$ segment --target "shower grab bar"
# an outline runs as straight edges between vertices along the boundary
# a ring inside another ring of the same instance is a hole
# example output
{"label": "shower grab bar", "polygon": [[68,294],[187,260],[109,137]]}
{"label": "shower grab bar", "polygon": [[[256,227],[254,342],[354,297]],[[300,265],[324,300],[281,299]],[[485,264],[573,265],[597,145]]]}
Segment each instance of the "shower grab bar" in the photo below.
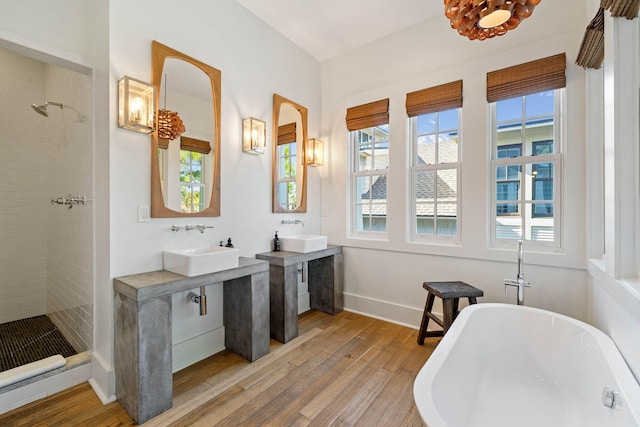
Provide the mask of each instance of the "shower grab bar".
{"label": "shower grab bar", "polygon": [[74,205],[85,205],[93,200],[88,199],[83,195],[76,195],[68,194],[64,196],[53,199],[49,202],[53,205],[57,204],[62,205],[67,205],[70,210]]}

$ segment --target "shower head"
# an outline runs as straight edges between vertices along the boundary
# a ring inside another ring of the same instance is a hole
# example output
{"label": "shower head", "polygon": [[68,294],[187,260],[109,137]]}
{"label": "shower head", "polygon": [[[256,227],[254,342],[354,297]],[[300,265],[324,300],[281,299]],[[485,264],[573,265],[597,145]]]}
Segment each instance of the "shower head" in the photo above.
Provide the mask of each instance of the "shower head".
{"label": "shower head", "polygon": [[32,104],[31,106],[37,113],[42,115],[46,117],[48,117],[48,114],[46,110],[46,104],[44,105]]}
{"label": "shower head", "polygon": [[60,103],[52,102],[47,101],[45,104],[37,105],[39,104],[32,104],[31,107],[38,113],[46,117],[48,117],[47,107],[50,105],[58,106],[62,109],[64,104]]}
{"label": "shower head", "polygon": [[42,115],[48,117],[47,107],[51,105],[58,107],[62,110],[64,108],[72,109],[77,113],[79,122],[85,121],[87,117],[80,112],[77,108],[60,103],[48,101],[43,104],[32,104],[31,106],[37,113]]}

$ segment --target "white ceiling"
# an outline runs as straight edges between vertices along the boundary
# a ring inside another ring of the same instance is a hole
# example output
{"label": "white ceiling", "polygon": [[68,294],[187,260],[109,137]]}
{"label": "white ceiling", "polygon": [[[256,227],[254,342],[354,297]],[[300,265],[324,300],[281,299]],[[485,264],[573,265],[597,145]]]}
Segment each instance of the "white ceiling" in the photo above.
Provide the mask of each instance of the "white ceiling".
{"label": "white ceiling", "polygon": [[321,62],[328,59],[421,22],[439,15],[444,16],[444,7],[441,0],[235,0]]}

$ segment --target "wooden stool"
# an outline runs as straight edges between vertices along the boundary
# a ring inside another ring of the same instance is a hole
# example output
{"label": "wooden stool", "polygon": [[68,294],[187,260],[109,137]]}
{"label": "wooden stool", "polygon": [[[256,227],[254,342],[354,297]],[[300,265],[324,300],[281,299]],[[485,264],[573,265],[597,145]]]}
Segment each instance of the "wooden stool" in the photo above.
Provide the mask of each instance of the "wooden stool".
{"label": "wooden stool", "polygon": [[[417,341],[419,345],[423,345],[425,337],[437,337],[444,336],[459,313],[458,308],[459,298],[468,298],[469,304],[477,304],[476,297],[483,297],[483,291],[463,282],[457,281],[451,282],[424,282],[423,287],[428,291],[428,295]],[[435,295],[442,299],[443,313],[443,317],[442,321],[431,312],[434,303]],[[433,320],[444,329],[441,331],[427,331],[429,319]]]}

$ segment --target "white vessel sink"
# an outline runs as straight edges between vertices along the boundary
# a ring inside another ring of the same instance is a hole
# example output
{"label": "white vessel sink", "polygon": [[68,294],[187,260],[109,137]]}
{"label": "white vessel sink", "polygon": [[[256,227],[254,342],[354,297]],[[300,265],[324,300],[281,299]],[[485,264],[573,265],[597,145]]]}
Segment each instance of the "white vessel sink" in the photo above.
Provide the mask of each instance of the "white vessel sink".
{"label": "white vessel sink", "polygon": [[164,250],[163,255],[164,269],[179,274],[190,277],[211,273],[238,267],[239,249],[216,246],[207,246],[205,247],[169,250]]}
{"label": "white vessel sink", "polygon": [[280,237],[281,245],[281,250],[286,251],[303,253],[307,253],[325,249],[327,248],[327,236],[321,235],[296,235],[292,236],[284,236]]}

